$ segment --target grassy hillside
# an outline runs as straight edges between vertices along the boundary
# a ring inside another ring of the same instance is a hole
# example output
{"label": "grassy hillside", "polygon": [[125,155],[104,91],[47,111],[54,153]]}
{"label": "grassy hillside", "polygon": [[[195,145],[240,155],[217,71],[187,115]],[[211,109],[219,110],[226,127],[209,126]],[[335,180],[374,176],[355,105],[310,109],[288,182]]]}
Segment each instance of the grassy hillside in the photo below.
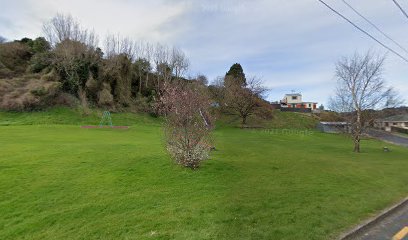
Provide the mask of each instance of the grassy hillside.
{"label": "grassy hillside", "polygon": [[[246,126],[250,128],[269,128],[276,129],[274,128],[297,129],[308,129],[315,128],[318,121],[313,115],[306,113],[284,112],[278,111],[274,111],[272,119],[263,119],[259,117],[253,115],[248,118]],[[229,115],[226,114],[218,116],[218,122],[220,126],[228,126],[241,127],[241,120],[239,116],[235,115]]]}
{"label": "grassy hillside", "polygon": [[82,118],[66,109],[56,109],[51,112],[32,114],[0,113],[0,147],[0,239],[332,239],[345,229],[405,196],[408,182],[408,172],[400,170],[408,168],[408,149],[395,146],[390,147],[392,151],[387,153],[382,151],[382,142],[363,140],[363,154],[352,154],[352,142],[344,136],[318,133],[313,131],[247,130],[232,128],[218,127],[214,133],[217,149],[198,171],[193,171],[174,165],[164,150],[160,120],[131,114],[114,114],[113,119],[122,124],[133,124],[129,130],[95,129],[80,129],[79,124],[98,124],[98,115]]}
{"label": "grassy hillside", "polygon": [[[93,110],[86,114],[81,110],[72,108],[61,107],[59,108],[52,108],[47,111],[29,112],[14,112],[0,111],[0,126],[15,125],[41,125],[48,124],[89,125],[99,125],[103,112],[102,110]],[[122,125],[129,126],[141,124],[154,124],[156,125],[161,123],[160,119],[151,117],[147,114],[119,113],[111,113],[112,121],[113,125],[119,126]]]}
{"label": "grassy hillside", "polygon": [[[15,125],[31,125],[54,124],[87,125],[98,125],[103,114],[103,110],[94,109],[85,114],[79,109],[63,107],[52,108],[47,111],[27,112],[16,112],[0,111],[0,126]],[[264,119],[254,116],[249,116],[247,127],[260,128],[265,128],[306,129],[314,129],[317,123],[317,119],[310,114],[274,111],[272,119]],[[112,113],[112,120],[114,125],[124,125],[128,126],[142,124],[159,124],[163,121],[158,118],[154,118],[146,114],[122,113]],[[216,117],[216,125],[221,128],[226,127],[241,127],[241,119],[236,115],[230,115],[224,114]]]}

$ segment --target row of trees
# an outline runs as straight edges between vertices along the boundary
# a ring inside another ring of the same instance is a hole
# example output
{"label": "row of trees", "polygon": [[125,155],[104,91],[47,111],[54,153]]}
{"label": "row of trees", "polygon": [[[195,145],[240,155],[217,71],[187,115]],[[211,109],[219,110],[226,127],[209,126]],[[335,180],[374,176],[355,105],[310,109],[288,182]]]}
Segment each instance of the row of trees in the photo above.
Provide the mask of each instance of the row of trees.
{"label": "row of trees", "polygon": [[32,73],[38,74],[50,80],[60,82],[62,91],[79,98],[84,105],[91,104],[96,106],[114,108],[130,106],[137,99],[144,99],[144,104],[150,104],[159,95],[164,83],[178,79],[193,80],[198,79],[203,80],[206,76],[186,77],[190,63],[188,59],[181,49],[160,44],[153,44],[146,42],[137,41],[117,35],[108,35],[104,41],[104,51],[98,46],[98,38],[95,33],[81,27],[79,23],[69,15],[57,15],[43,26],[45,36],[33,40],[26,38],[17,41],[0,43],[0,78],[13,78]]}

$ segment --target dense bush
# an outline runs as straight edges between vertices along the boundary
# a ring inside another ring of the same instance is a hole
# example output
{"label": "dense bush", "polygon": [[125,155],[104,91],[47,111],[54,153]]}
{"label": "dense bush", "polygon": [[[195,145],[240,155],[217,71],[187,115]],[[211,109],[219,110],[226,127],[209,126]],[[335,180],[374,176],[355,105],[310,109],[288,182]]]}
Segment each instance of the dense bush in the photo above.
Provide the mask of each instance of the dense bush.
{"label": "dense bush", "polygon": [[111,88],[109,84],[107,83],[103,83],[102,88],[102,89],[98,94],[98,105],[101,106],[106,106],[110,107],[113,106],[114,102],[113,100],[113,96],[111,93]]}
{"label": "dense bush", "polygon": [[31,58],[29,62],[29,66],[28,70],[31,72],[36,73],[38,73],[42,71],[51,65],[54,57],[52,53],[48,52],[42,52],[36,54]]}
{"label": "dense bush", "polygon": [[60,84],[59,82],[55,82],[45,81],[35,77],[30,78],[26,77],[27,78],[22,78],[4,79],[0,80],[0,108],[7,110],[30,110],[39,109],[55,104],[55,97],[59,94]]}
{"label": "dense bush", "polygon": [[0,61],[4,67],[8,69],[13,72],[13,76],[16,76],[25,72],[26,72],[27,67],[32,56],[32,52],[28,46],[22,43],[18,42],[9,42],[0,44]]}

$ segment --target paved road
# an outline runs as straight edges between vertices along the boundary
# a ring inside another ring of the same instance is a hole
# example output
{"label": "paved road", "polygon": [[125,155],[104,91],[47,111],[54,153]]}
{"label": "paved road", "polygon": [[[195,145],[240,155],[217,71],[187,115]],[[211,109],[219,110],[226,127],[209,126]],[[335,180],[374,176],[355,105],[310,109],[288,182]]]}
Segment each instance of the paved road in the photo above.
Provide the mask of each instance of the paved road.
{"label": "paved road", "polygon": [[[358,235],[352,238],[347,239],[349,240],[392,240],[394,236],[404,228],[404,227],[408,227],[408,204],[404,208],[387,217],[379,223],[367,229]],[[402,239],[408,240],[408,235]]]}
{"label": "paved road", "polygon": [[388,142],[399,145],[403,146],[408,147],[408,138],[403,137],[399,136],[383,131],[371,129],[369,129],[368,131],[367,129],[367,134],[371,136],[372,137]]}

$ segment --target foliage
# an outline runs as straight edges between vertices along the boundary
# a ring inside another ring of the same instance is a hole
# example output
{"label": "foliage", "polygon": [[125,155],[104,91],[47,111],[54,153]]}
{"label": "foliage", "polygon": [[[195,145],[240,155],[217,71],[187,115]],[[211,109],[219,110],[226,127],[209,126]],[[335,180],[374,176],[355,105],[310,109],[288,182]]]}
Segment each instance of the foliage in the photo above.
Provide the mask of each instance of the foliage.
{"label": "foliage", "polygon": [[32,43],[32,50],[34,54],[39,53],[43,53],[48,51],[51,50],[51,47],[49,42],[43,37],[37,37]]}
{"label": "foliage", "polygon": [[62,84],[62,89],[67,92],[72,94],[77,95],[80,88],[84,88],[87,81],[91,72],[91,66],[96,63],[100,61],[100,56],[96,50],[82,43],[77,41],[66,40],[62,42],[57,44],[54,51],[55,55],[54,66],[58,73],[60,77]]}
{"label": "foliage", "polygon": [[58,95],[60,87],[60,83],[41,80],[38,76],[34,76],[30,77],[20,78],[6,79],[0,80],[0,108],[7,110],[31,110],[44,108],[49,106],[53,104],[54,98]]}
{"label": "foliage", "polygon": [[242,127],[246,124],[247,119],[250,115],[254,114],[256,109],[261,106],[262,100],[261,98],[263,93],[265,92],[265,88],[262,86],[262,82],[256,78],[251,78],[249,82],[244,86],[241,85],[239,81],[231,80],[233,81],[225,81],[225,100],[227,107],[233,111],[241,117],[242,121]]}
{"label": "foliage", "polygon": [[113,96],[111,93],[111,88],[109,84],[107,83],[103,83],[102,85],[102,89],[98,94],[98,105],[101,106],[113,106],[114,102],[113,100]]}
{"label": "foliage", "polygon": [[[142,90],[145,89],[144,93],[146,94],[147,96],[146,91],[148,87],[148,74],[151,72],[152,68],[150,63],[147,59],[143,58],[138,58],[132,65],[132,69],[134,74],[134,78],[132,82],[132,89],[134,89],[133,95],[136,96],[136,89],[140,96],[142,94]],[[145,86],[143,86],[143,79],[146,79]]]}
{"label": "foliage", "polygon": [[0,45],[0,61],[3,66],[13,72],[13,76],[20,75],[25,72],[30,60],[32,53],[29,47],[23,43],[17,42],[7,42]]}
{"label": "foliage", "polygon": [[171,84],[165,83],[164,89],[164,93],[161,99],[164,114],[166,118],[165,128],[167,149],[177,163],[189,168],[194,169],[198,168],[201,162],[209,157],[209,152],[211,148],[211,144],[209,136],[211,125],[211,120],[209,111],[210,103],[209,99],[205,91],[201,85],[192,83],[184,83]]}
{"label": "foliage", "polygon": [[207,76],[203,75],[204,74],[200,74],[194,79],[203,85],[208,85],[208,80]]}
{"label": "foliage", "polygon": [[108,59],[104,61],[104,64],[101,77],[101,80],[105,82],[105,83],[109,83],[112,89],[115,102],[116,102],[123,106],[128,106],[131,101],[131,95],[132,75],[131,68],[132,64],[129,58],[124,54],[115,55]]}
{"label": "foliage", "polygon": [[28,68],[29,71],[34,73],[38,73],[42,71],[52,65],[53,59],[54,59],[54,55],[50,52],[42,52],[34,55],[33,56],[30,60]]}
{"label": "foliage", "polygon": [[[245,86],[246,84],[246,79],[245,74],[242,67],[239,63],[236,63],[232,65],[227,73],[226,72],[225,79],[227,85],[235,85],[234,82],[242,86]],[[227,82],[229,81],[233,81],[231,83]]]}

